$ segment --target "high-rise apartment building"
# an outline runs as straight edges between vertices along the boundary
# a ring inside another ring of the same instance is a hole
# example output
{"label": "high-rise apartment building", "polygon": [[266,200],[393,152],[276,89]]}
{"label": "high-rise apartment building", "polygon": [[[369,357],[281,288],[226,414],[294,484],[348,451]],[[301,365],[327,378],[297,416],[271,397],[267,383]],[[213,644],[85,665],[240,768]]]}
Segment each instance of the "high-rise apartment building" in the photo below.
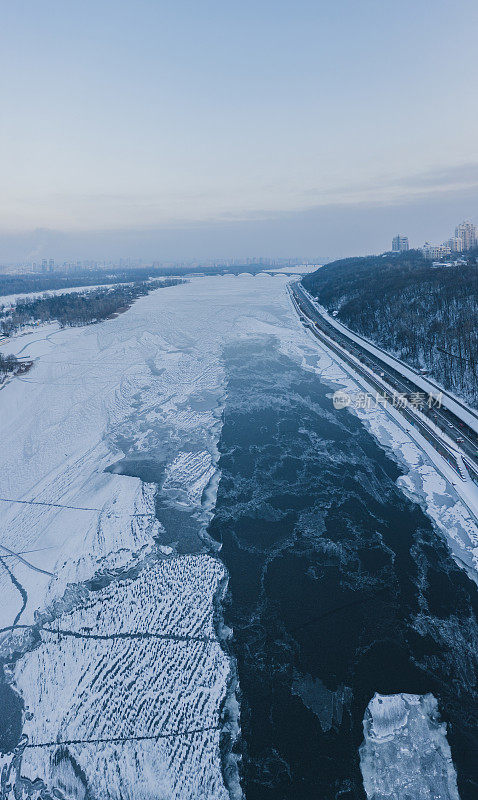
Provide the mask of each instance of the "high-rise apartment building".
{"label": "high-rise apartment building", "polygon": [[461,250],[467,250],[477,245],[477,235],[476,226],[470,221],[465,221],[455,228],[455,238],[462,240],[463,245]]}
{"label": "high-rise apartment building", "polygon": [[463,239],[455,236],[450,239],[445,243],[450,247],[450,252],[461,252],[465,249],[463,243]]}
{"label": "high-rise apartment building", "polygon": [[408,237],[399,235],[396,235],[392,240],[392,252],[399,252],[408,251],[409,247]]}

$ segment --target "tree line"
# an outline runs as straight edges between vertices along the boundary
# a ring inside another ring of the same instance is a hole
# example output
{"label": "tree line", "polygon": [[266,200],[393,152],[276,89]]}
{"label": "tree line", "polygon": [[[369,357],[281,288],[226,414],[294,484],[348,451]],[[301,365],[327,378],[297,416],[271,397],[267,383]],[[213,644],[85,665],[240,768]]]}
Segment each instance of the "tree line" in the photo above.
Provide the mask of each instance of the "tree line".
{"label": "tree line", "polygon": [[[91,290],[86,293],[72,293],[60,295],[44,295],[38,298],[18,303],[12,308],[0,309],[0,335],[11,336],[23,328],[33,324],[57,321],[61,327],[87,325],[106,319],[130,307],[136,299],[156,289],[175,285],[184,282],[180,279],[167,278],[160,281],[151,281],[117,286],[113,288]],[[5,356],[0,353],[0,373],[4,376],[8,373],[25,371],[25,362],[20,361],[13,356]]]}
{"label": "tree line", "polygon": [[123,284],[113,288],[94,289],[86,293],[75,292],[59,295],[47,294],[35,299],[17,302],[13,308],[0,311],[0,333],[9,336],[16,332],[21,328],[33,323],[56,321],[63,327],[70,325],[84,325],[106,319],[115,313],[130,306],[133,301],[155,289],[174,285],[181,282],[180,279],[167,278],[161,281],[145,282],[140,282],[132,284]]}
{"label": "tree line", "polygon": [[113,269],[109,272],[97,269],[93,270],[79,270],[64,272],[58,272],[42,274],[0,274],[0,305],[2,296],[13,294],[24,294],[36,292],[46,292],[73,287],[84,287],[108,284],[109,285],[144,282],[152,278],[170,277],[179,274],[171,269],[144,267],[143,268]]}
{"label": "tree line", "polygon": [[26,364],[20,361],[13,355],[4,355],[0,352],[0,381],[9,373],[13,373],[18,371],[26,366]]}

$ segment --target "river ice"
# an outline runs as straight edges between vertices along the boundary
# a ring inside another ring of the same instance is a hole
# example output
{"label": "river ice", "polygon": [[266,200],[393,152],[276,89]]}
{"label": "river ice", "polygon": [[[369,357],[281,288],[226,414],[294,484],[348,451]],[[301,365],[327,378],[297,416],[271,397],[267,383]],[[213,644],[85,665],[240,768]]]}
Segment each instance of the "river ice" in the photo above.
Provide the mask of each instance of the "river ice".
{"label": "river ice", "polygon": [[[0,473],[0,592],[0,628],[7,629],[2,644],[4,655],[17,650],[8,678],[25,703],[23,726],[29,746],[10,762],[10,785],[21,776],[24,798],[48,791],[66,798],[224,798],[238,780],[230,768],[227,788],[221,770],[220,733],[227,696],[234,689],[231,662],[220,644],[214,619],[215,599],[223,590],[226,577],[222,565],[200,541],[213,512],[218,479],[217,450],[225,392],[223,349],[228,343],[260,332],[278,337],[283,351],[310,369],[325,373],[323,355],[303,331],[287,296],[285,276],[194,278],[187,284],[161,289],[139,299],[127,313],[98,325],[60,330],[52,324],[7,344],[8,350],[35,358],[33,370],[5,386],[0,393],[2,469]],[[392,425],[381,411],[384,431]],[[461,516],[456,513],[456,529],[461,531]]]}
{"label": "river ice", "polygon": [[364,743],[360,750],[360,759],[366,793],[370,800],[459,800],[455,773],[447,740],[445,723],[440,723],[436,699],[430,694],[424,696],[407,694],[383,695],[376,694],[369,703],[364,720]]}
{"label": "river ice", "polygon": [[[233,678],[230,661],[217,637],[214,597],[222,592],[226,575],[220,561],[209,554],[197,534],[194,554],[182,556],[181,535],[187,521],[195,534],[204,533],[213,508],[218,478],[216,449],[224,400],[223,345],[230,339],[246,335],[255,321],[289,324],[294,319],[285,296],[286,277],[244,277],[202,279],[156,291],[137,301],[127,313],[99,325],[61,330],[53,324],[8,343],[7,350],[32,356],[36,364],[28,374],[9,383],[0,393],[2,470],[0,474],[1,522],[0,627],[4,628],[3,652],[21,651],[11,664],[9,679],[24,701],[23,729],[29,745],[10,764],[9,786],[20,779],[25,796],[55,791],[66,797],[117,798],[223,798],[228,795],[221,768],[220,735],[226,698]],[[230,790],[237,783],[232,764],[228,770]]]}

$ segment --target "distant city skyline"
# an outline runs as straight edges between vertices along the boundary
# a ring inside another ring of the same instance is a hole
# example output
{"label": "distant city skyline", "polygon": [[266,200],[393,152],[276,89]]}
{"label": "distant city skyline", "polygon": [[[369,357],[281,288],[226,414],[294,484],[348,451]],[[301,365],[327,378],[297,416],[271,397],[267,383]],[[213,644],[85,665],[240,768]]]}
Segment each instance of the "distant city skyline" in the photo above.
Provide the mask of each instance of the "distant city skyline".
{"label": "distant city skyline", "polygon": [[66,4],[57,0],[21,0],[2,9],[2,125],[0,131],[2,194],[0,201],[0,263],[23,260],[105,258],[173,259],[247,257],[256,252],[264,257],[331,257],[384,251],[398,230],[406,231],[411,245],[439,239],[451,219],[478,218],[478,112],[469,99],[469,84],[478,73],[475,37],[478,8],[472,0],[385,3],[374,0],[330,2],[247,0],[240,4],[209,3],[93,0]]}
{"label": "distant city skyline", "polygon": [[[317,254],[267,255],[259,251],[253,256],[248,250],[240,255],[226,254],[213,256],[202,253],[200,246],[182,258],[176,254],[168,257],[162,243],[157,243],[158,231],[142,231],[141,235],[146,239],[150,254],[146,257],[125,256],[124,250],[118,250],[117,255],[105,254],[105,244],[101,233],[78,234],[75,243],[75,257],[64,255],[72,245],[72,235],[43,230],[31,233],[28,242],[31,248],[37,240],[37,246],[24,258],[0,262],[0,273],[8,267],[7,272],[15,265],[31,268],[35,271],[50,271],[59,267],[73,268],[119,266],[143,266],[147,264],[166,266],[180,265],[231,264],[315,263],[319,264],[350,255],[367,255],[372,251],[343,253],[321,256]],[[442,244],[430,244],[431,237],[422,241],[410,240],[406,233],[395,234],[387,246],[373,252],[401,251],[411,249],[420,249],[430,257],[437,258],[455,252],[460,252],[476,245],[478,227],[468,217],[459,223],[448,220],[435,239],[442,241],[444,233],[454,228],[454,236],[445,239]],[[137,232],[126,231],[117,234],[118,246],[129,240],[129,247]],[[87,238],[89,251],[95,254],[78,258],[86,244],[83,238]],[[361,209],[365,225],[368,209]],[[281,219],[282,228],[291,220]],[[51,258],[51,252],[64,254]],[[269,225],[277,225],[276,221],[269,221]],[[157,257],[158,252],[162,252],[162,258]],[[438,213],[438,220],[442,220],[442,215]],[[247,243],[255,237],[249,236]],[[190,234],[199,233],[189,230]]]}

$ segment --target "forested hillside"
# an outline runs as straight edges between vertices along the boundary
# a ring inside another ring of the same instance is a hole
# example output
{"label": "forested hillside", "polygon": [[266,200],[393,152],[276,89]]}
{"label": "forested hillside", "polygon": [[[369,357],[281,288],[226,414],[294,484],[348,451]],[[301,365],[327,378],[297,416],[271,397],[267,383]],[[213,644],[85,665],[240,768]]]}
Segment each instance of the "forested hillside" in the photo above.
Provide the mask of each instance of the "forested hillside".
{"label": "forested hillside", "polygon": [[337,318],[353,330],[375,341],[390,352],[417,368],[427,368],[432,376],[449,390],[478,407],[478,267],[475,253],[467,253],[467,265],[433,267],[431,262],[424,259],[420,251],[409,251],[398,255],[390,254],[336,261],[303,278],[303,285],[319,299],[329,312],[337,312]]}

